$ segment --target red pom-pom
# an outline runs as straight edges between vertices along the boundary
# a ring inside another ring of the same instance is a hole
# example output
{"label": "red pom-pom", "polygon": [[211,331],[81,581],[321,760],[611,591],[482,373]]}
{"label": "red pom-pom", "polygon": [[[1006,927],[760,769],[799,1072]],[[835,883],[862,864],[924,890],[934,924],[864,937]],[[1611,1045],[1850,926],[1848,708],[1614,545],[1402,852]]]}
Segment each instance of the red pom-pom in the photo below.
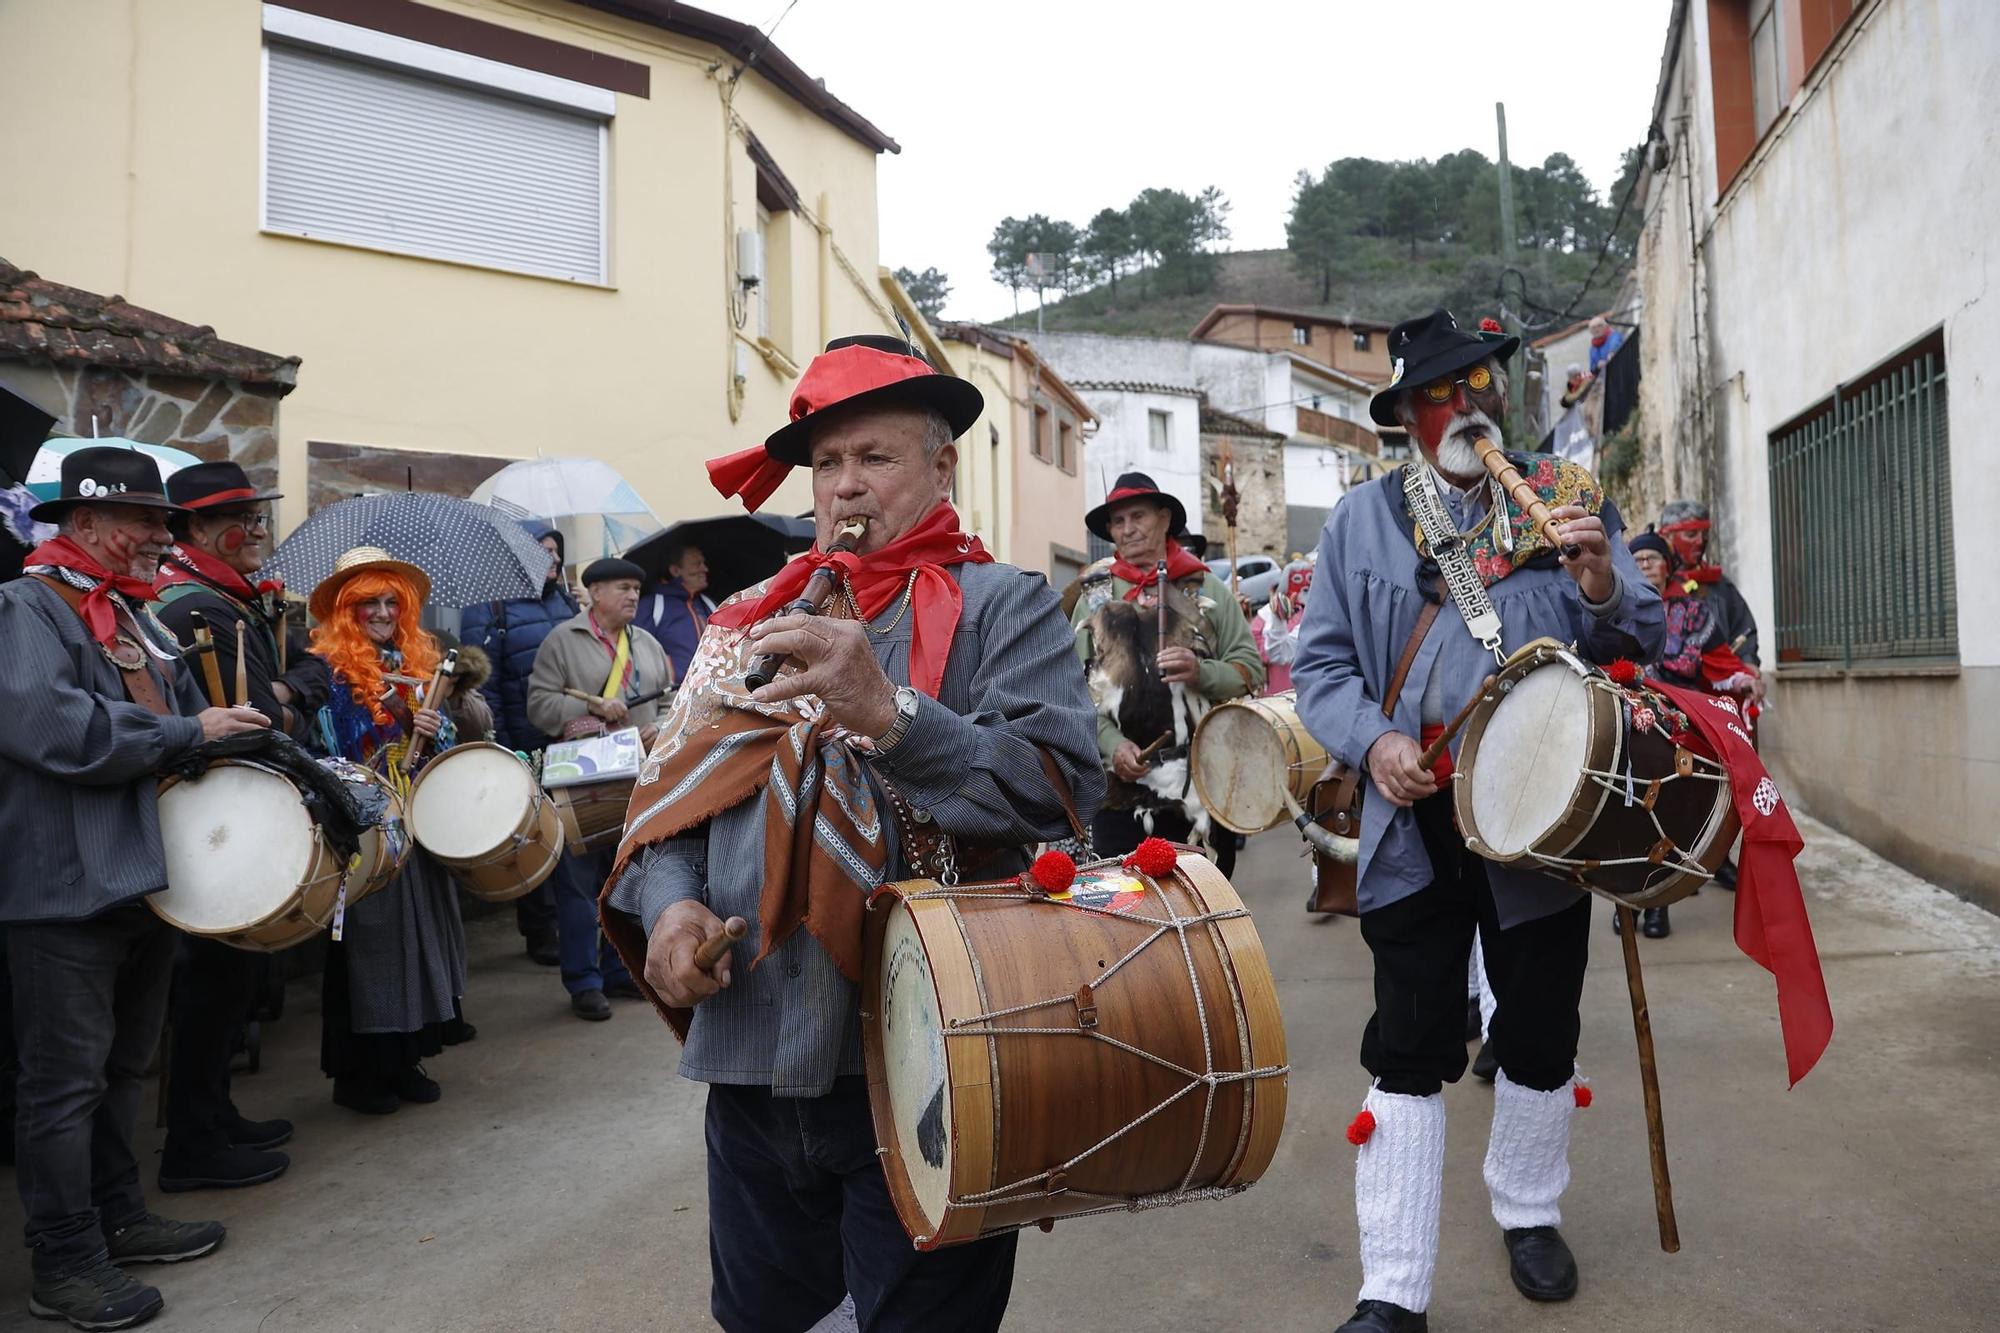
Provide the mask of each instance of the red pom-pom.
{"label": "red pom-pom", "polygon": [[1480,330],[1484,332],[1499,333],[1504,331],[1502,326],[1498,320],[1492,317],[1483,317],[1480,322]]}
{"label": "red pom-pom", "polygon": [[1157,879],[1171,874],[1178,864],[1179,854],[1173,844],[1160,837],[1148,837],[1141,842],[1134,851],[1123,860],[1122,864],[1128,868],[1135,868],[1145,875]]}
{"label": "red pom-pom", "polygon": [[1593,1091],[1588,1085],[1578,1082],[1573,1084],[1573,1092],[1575,1104],[1579,1109],[1587,1108],[1591,1105],[1593,1098]]}
{"label": "red pom-pom", "polygon": [[1628,659],[1619,658],[1612,661],[1606,668],[1607,675],[1614,682],[1623,685],[1635,684],[1639,679],[1641,674],[1638,664]]}
{"label": "red pom-pom", "polygon": [[1060,850],[1050,850],[1042,853],[1033,863],[1030,874],[1035,884],[1048,893],[1057,894],[1067,891],[1075,880],[1077,869],[1075,862],[1068,854]]}
{"label": "red pom-pom", "polygon": [[1346,1136],[1349,1142],[1357,1147],[1365,1143],[1376,1129],[1376,1119],[1370,1111],[1363,1109],[1347,1127]]}

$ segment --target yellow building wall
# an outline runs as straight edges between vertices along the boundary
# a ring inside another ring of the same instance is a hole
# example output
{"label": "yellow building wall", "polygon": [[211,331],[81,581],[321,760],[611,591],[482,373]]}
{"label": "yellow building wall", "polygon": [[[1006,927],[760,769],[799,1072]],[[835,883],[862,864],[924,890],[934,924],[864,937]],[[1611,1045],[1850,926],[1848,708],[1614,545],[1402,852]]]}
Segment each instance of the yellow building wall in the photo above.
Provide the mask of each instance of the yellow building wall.
{"label": "yellow building wall", "polygon": [[1067,404],[1045,392],[1039,401],[1050,410],[1052,448],[1060,421],[1070,424],[1077,470],[1070,472],[1032,456],[1032,411],[1036,401],[1030,363],[1024,357],[1008,358],[974,344],[948,338],[943,342],[953,373],[974,383],[986,401],[983,416],[960,440],[957,509],[968,530],[980,536],[997,559],[1045,574],[1050,573],[1052,544],[1080,553],[1088,547],[1082,520],[1085,507],[1082,479],[1085,449],[1081,420]]}
{"label": "yellow building wall", "polygon": [[[619,95],[610,133],[610,284],[603,288],[261,233],[261,8],[248,0],[69,0],[0,6],[0,49],[8,50],[8,103],[45,110],[0,139],[0,254],[53,280],[112,295],[215,329],[224,338],[304,360],[281,417],[280,459],[286,526],[304,517],[307,441],[511,457],[589,455],[618,467],[665,521],[731,509],[707,486],[702,459],[753,444],[785,421],[792,378],[752,351],[738,414],[730,410],[738,333],[729,314],[736,229],[755,226],[755,171],[726,108],[714,49],[647,26],[547,0],[532,4],[438,0],[437,7],[651,66],[650,98]],[[759,138],[832,235],[798,214],[787,214],[789,294],[783,305],[789,359],[802,365],[827,336],[895,329],[877,286],[876,154],[766,83],[753,70],[733,89],[733,114]],[[775,513],[808,509],[810,489],[796,476],[765,507]],[[80,94],[75,70],[99,71]],[[756,336],[754,301],[743,333]]]}

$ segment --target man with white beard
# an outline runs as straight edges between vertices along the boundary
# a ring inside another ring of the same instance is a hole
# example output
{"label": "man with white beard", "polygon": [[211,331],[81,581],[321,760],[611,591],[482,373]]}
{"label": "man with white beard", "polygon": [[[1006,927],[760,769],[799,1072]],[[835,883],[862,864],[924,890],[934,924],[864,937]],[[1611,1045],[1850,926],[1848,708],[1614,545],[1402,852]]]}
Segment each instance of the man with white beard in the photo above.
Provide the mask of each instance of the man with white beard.
{"label": "man with white beard", "polygon": [[1577,1290],[1577,1266],[1559,1231],[1559,1198],[1568,1181],[1569,1117],[1588,1100],[1575,1067],[1590,910],[1586,894],[1556,880],[1471,855],[1454,825],[1450,794],[1451,751],[1427,769],[1419,756],[1506,655],[1542,635],[1575,644],[1592,661],[1656,657],[1663,632],[1663,607],[1626,552],[1618,516],[1583,469],[1542,454],[1511,457],[1560,523],[1561,556],[1483,469],[1474,446],[1481,436],[1499,442],[1506,401],[1505,365],[1519,339],[1464,331],[1440,309],[1390,332],[1393,379],[1370,403],[1377,424],[1407,429],[1422,457],[1342,498],[1326,525],[1293,671],[1302,719],[1333,757],[1366,770],[1376,793],[1364,804],[1356,882],[1361,932],[1374,958],[1376,1010],[1362,1035],[1361,1060],[1373,1083],[1347,1137],[1358,1149],[1354,1179],[1362,1274],[1359,1304],[1343,1333],[1423,1333],[1437,1256],[1446,1122],[1441,1087],[1466,1071],[1465,979],[1476,930],[1497,1003],[1489,1038],[1499,1069],[1484,1173],[1517,1288],[1530,1300],[1565,1301]]}

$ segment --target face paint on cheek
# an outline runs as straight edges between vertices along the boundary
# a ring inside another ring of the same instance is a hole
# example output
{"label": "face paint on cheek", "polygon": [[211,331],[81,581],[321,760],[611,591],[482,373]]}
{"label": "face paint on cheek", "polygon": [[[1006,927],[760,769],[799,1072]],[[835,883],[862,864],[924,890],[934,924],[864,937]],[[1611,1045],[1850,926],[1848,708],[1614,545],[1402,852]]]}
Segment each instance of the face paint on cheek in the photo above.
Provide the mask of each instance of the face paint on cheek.
{"label": "face paint on cheek", "polygon": [[1416,425],[1419,436],[1423,444],[1434,451],[1440,443],[1448,426],[1455,416],[1456,410],[1453,402],[1435,403],[1426,398],[1419,398],[1416,407]]}
{"label": "face paint on cheek", "polygon": [[1702,563],[1704,540],[1700,535],[1683,533],[1670,534],[1670,543],[1680,561],[1690,566]]}
{"label": "face paint on cheek", "polygon": [[247,535],[242,528],[230,528],[223,533],[218,542],[222,551],[227,554],[234,554],[240,551],[247,541]]}
{"label": "face paint on cheek", "polygon": [[120,529],[107,530],[102,539],[105,554],[108,558],[105,564],[115,569],[122,569],[131,566],[139,544],[132,535]]}

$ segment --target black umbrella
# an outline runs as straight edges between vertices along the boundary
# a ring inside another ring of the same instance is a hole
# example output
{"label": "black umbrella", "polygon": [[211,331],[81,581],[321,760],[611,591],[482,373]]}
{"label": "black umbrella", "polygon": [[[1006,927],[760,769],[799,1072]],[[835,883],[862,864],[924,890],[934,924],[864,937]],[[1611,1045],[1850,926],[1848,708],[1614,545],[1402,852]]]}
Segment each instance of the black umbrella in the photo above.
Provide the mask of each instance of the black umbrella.
{"label": "black umbrella", "polygon": [[55,417],[8,391],[0,388],[0,487],[25,482],[36,454],[55,422]]}
{"label": "black umbrella", "polygon": [[708,596],[716,602],[777,572],[791,555],[809,548],[816,538],[812,520],[765,514],[736,514],[678,522],[630,547],[623,556],[647,570],[648,582],[668,578],[668,565],[690,544],[701,548],[709,569]]}

